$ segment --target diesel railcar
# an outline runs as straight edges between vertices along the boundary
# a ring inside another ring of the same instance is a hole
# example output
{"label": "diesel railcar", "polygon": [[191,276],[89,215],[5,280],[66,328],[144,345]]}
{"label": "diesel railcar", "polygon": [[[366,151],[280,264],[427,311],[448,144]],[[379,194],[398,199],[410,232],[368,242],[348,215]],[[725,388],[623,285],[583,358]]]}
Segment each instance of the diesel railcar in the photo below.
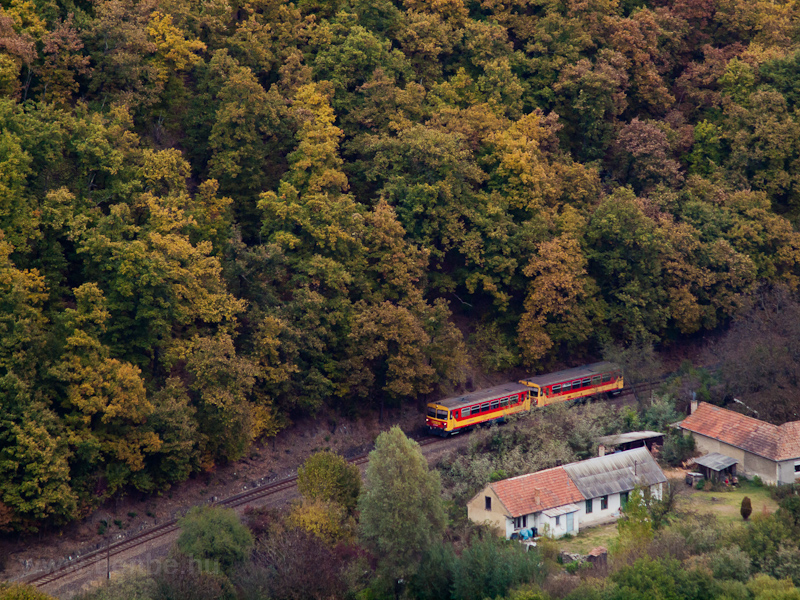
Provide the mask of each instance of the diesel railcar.
{"label": "diesel railcar", "polygon": [[442,436],[454,434],[482,425],[503,421],[508,415],[555,403],[608,394],[618,393],[624,385],[623,377],[619,366],[610,362],[600,362],[552,373],[526,378],[518,382],[511,382],[485,389],[428,403],[426,422],[429,433]]}

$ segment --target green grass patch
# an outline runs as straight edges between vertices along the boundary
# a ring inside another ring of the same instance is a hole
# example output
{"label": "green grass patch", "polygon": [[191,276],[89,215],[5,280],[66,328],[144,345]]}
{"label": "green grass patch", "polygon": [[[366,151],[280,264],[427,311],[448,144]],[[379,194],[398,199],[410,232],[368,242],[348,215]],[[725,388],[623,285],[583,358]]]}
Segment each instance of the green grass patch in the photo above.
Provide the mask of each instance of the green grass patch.
{"label": "green grass patch", "polygon": [[703,513],[714,513],[721,522],[742,522],[740,511],[742,500],[746,495],[751,499],[752,507],[752,517],[758,514],[775,512],[779,506],[770,497],[769,487],[760,487],[748,482],[743,482],[740,486],[730,491],[724,491],[690,490],[683,498],[682,503],[685,508]]}

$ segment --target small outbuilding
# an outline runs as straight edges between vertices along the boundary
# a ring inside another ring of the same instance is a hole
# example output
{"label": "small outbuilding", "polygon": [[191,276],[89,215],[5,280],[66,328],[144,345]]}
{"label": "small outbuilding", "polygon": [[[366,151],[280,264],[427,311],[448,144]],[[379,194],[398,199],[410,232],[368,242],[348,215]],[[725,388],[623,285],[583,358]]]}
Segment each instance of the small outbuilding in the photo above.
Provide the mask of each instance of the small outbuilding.
{"label": "small outbuilding", "polygon": [[713,481],[732,481],[736,474],[737,460],[719,453],[711,453],[693,460],[697,466],[697,470],[703,474],[704,478]]}
{"label": "small outbuilding", "polygon": [[596,440],[599,446],[599,456],[617,451],[624,451],[640,447],[645,447],[652,453],[654,453],[654,448],[659,448],[663,446],[664,442],[664,434],[659,432],[649,431],[636,431],[599,437]]}

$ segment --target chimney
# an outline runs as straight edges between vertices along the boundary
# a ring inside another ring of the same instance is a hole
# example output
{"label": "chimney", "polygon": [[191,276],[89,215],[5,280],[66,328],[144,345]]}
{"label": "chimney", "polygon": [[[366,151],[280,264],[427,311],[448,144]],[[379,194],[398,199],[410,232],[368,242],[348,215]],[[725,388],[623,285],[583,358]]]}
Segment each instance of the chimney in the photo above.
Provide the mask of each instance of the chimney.
{"label": "chimney", "polygon": [[605,456],[605,452],[606,450],[604,445],[600,444],[598,447],[598,456],[601,457]]}
{"label": "chimney", "polygon": [[692,392],[692,399],[690,403],[690,415],[695,413],[694,412],[697,410],[698,406],[698,402],[696,396],[696,392]]}

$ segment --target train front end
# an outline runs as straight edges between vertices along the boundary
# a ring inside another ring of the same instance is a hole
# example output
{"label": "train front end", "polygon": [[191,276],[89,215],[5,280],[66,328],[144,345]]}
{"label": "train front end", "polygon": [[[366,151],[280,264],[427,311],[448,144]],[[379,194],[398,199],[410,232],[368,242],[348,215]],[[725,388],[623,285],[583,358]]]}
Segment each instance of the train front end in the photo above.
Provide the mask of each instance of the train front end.
{"label": "train front end", "polygon": [[452,427],[449,421],[450,414],[448,409],[436,403],[427,404],[426,426],[429,434],[445,437],[450,433]]}

